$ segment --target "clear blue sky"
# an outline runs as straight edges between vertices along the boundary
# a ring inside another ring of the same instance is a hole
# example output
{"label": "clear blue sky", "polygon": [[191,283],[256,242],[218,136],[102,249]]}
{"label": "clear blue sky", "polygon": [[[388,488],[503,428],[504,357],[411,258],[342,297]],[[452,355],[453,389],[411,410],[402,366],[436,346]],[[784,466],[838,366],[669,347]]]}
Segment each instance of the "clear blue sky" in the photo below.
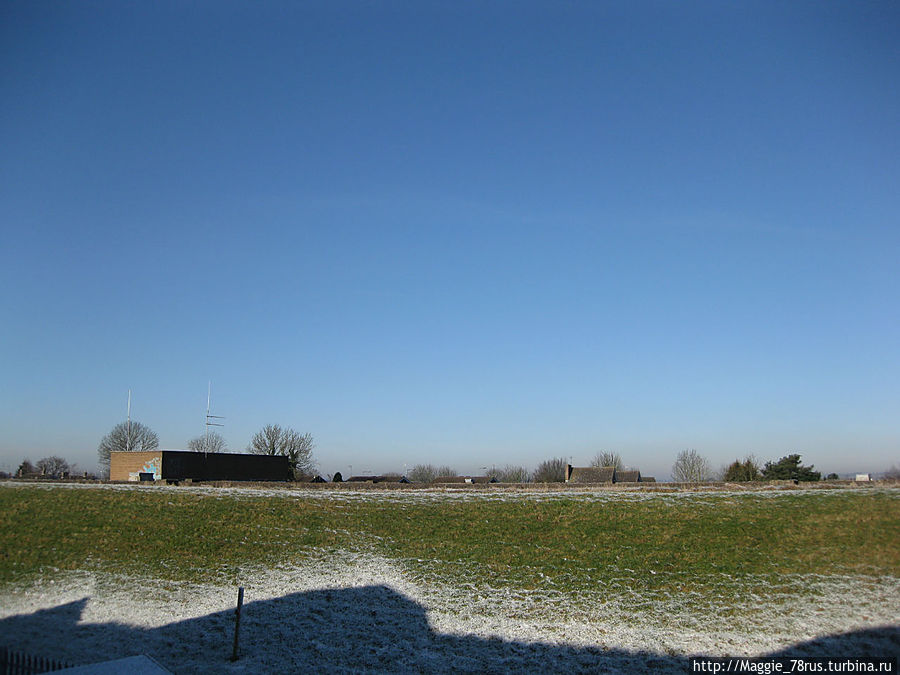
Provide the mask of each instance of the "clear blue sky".
{"label": "clear blue sky", "polygon": [[240,451],[263,424],[278,423],[314,434],[322,471],[388,471],[421,462],[446,463],[475,474],[487,464],[535,464],[556,455],[584,464],[600,448],[620,451],[626,463],[665,478],[679,449],[695,448],[718,466],[751,452],[766,461],[796,451],[822,471],[880,471],[900,461],[900,10],[898,2],[716,2],[245,2],[3,2],[0,14],[0,469],[55,453],[93,469],[99,439],[125,417],[127,390],[133,389],[133,417],[155,429],[164,448],[180,448],[203,431],[208,380],[229,447]]}

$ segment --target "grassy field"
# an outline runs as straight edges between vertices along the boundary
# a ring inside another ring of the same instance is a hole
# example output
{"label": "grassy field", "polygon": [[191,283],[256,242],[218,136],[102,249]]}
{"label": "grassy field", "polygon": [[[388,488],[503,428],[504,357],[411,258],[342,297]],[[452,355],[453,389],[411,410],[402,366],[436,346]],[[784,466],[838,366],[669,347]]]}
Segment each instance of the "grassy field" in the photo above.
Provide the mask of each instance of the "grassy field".
{"label": "grassy field", "polygon": [[779,493],[613,494],[601,499],[554,494],[538,499],[521,496],[451,499],[396,495],[386,499],[376,493],[351,499],[320,495],[251,495],[167,489],[50,489],[34,486],[8,486],[0,490],[0,582],[19,582],[57,571],[85,569],[144,575],[171,581],[235,580],[244,569],[326,556],[337,551],[369,552],[398,561],[415,572],[498,587],[580,589],[614,586],[626,577],[630,591],[656,593],[708,592],[725,584],[763,594],[777,591],[777,580],[799,575],[900,576],[900,490],[828,490]]}

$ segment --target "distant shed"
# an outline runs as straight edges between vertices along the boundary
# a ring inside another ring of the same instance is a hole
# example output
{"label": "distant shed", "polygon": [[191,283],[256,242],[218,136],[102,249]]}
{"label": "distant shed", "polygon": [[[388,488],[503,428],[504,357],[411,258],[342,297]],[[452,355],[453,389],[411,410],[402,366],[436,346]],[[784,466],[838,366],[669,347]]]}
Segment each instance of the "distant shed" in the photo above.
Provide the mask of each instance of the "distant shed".
{"label": "distant shed", "polygon": [[566,482],[575,483],[589,483],[593,484],[600,483],[606,483],[610,484],[614,482],[616,472],[615,467],[604,467],[600,468],[588,467],[576,467],[568,466],[566,472]]}
{"label": "distant shed", "polygon": [[287,457],[236,453],[207,453],[171,450],[159,450],[146,452],[110,452],[110,480],[117,481],[164,480],[177,481],[182,480],[205,481],[288,481],[292,479],[292,471]]}
{"label": "distant shed", "polygon": [[642,483],[647,482],[656,482],[654,477],[642,477],[639,470],[617,470],[614,466],[600,467],[574,467],[567,464],[565,472],[565,482],[569,483],[584,484]]}

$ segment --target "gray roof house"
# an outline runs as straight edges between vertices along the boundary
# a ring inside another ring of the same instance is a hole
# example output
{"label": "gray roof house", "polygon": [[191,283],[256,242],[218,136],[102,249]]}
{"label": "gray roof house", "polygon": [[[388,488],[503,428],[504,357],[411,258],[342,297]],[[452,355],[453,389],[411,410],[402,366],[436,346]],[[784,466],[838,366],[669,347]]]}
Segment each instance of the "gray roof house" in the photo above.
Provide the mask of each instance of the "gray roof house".
{"label": "gray roof house", "polygon": [[574,467],[567,464],[565,474],[565,482],[579,484],[602,484],[625,483],[655,482],[655,478],[649,477],[642,477],[639,470],[617,470],[614,466],[602,467]]}

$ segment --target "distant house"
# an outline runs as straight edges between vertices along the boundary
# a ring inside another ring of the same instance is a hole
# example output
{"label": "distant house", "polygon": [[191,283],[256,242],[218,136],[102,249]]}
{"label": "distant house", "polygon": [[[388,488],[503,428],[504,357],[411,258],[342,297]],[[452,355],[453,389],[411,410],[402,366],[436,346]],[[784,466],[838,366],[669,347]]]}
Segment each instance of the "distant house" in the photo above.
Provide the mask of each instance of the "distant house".
{"label": "distant house", "polygon": [[179,481],[183,480],[202,481],[288,481],[293,479],[288,457],[250,454],[226,453],[209,453],[168,450],[158,450],[146,452],[110,452],[110,481],[153,481],[158,480]]}
{"label": "distant house", "polygon": [[604,483],[613,484],[616,472],[615,467],[603,467],[599,468],[589,467],[574,467],[567,464],[565,478],[565,482],[576,483],[588,483],[593,484]]}
{"label": "distant house", "polygon": [[855,478],[855,482],[868,482],[872,481],[871,474],[866,473],[864,474],[856,474]]}
{"label": "distant house", "polygon": [[624,470],[622,471],[616,471],[614,478],[614,482],[621,483],[630,482],[632,483],[637,482],[641,482],[641,475],[639,470]]}
{"label": "distant house", "polygon": [[639,470],[617,470],[614,466],[602,467],[574,467],[567,464],[565,474],[565,482],[580,484],[603,484],[626,483],[656,482],[654,477],[642,477]]}

